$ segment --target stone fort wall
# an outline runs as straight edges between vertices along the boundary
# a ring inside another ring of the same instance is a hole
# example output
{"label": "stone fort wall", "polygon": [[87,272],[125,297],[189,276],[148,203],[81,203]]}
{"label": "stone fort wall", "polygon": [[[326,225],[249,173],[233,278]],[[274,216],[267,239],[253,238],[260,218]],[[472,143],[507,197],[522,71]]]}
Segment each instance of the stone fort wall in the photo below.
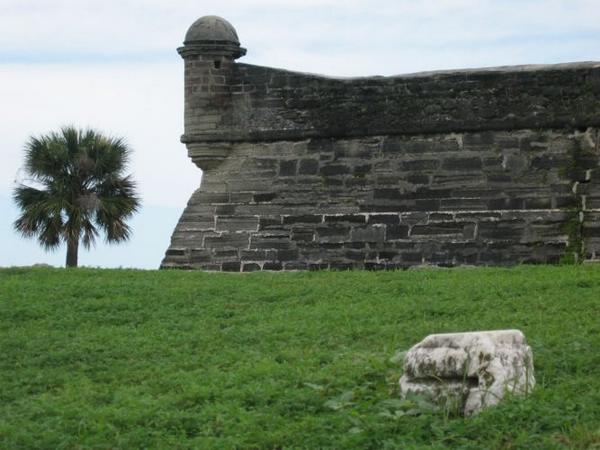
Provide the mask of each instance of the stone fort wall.
{"label": "stone fort wall", "polygon": [[385,269],[424,265],[502,265],[600,260],[600,62],[427,73],[404,76],[339,79],[237,63],[235,51],[203,47],[188,40],[180,51],[185,61],[185,133],[182,138],[193,161],[203,170],[200,188],[193,194],[173,234],[161,267],[230,271],[318,269]]}

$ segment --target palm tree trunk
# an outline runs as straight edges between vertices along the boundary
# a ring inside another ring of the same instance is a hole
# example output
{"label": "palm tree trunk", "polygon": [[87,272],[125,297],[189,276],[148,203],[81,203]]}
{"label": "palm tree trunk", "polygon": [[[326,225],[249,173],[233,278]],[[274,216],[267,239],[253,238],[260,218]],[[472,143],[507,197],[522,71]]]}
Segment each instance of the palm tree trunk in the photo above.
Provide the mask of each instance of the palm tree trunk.
{"label": "palm tree trunk", "polygon": [[67,243],[66,267],[77,267],[78,263],[78,251],[79,239],[70,238]]}

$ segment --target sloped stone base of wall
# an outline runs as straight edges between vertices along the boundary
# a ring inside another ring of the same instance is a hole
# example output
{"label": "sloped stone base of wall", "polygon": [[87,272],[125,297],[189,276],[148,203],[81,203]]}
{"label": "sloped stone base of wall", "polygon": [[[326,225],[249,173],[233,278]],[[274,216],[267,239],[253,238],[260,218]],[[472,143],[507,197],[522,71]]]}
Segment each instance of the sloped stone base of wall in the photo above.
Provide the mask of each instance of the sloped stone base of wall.
{"label": "sloped stone base of wall", "polygon": [[232,143],[230,155],[218,166],[204,171],[201,186],[192,196],[176,228],[161,267],[229,271],[341,269],[393,269],[421,265],[512,265],[522,263],[557,263],[561,261],[600,260],[600,209],[599,134],[596,128],[578,129],[523,130],[400,136],[387,135],[348,139],[318,138],[295,141]]}

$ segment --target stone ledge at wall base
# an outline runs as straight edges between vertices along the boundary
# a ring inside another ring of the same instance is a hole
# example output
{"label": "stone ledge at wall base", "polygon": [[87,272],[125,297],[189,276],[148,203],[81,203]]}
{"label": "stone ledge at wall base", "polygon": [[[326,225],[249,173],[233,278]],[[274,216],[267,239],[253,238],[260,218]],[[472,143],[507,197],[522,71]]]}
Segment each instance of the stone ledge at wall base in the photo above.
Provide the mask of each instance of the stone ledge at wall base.
{"label": "stone ledge at wall base", "polygon": [[406,398],[415,395],[424,397],[436,404],[451,405],[466,416],[478,413],[488,407],[498,404],[506,394],[526,395],[533,390],[535,383],[532,352],[522,332],[518,330],[499,330],[491,331],[439,334],[430,335],[409,350],[404,359],[404,373],[399,381],[402,397]]}

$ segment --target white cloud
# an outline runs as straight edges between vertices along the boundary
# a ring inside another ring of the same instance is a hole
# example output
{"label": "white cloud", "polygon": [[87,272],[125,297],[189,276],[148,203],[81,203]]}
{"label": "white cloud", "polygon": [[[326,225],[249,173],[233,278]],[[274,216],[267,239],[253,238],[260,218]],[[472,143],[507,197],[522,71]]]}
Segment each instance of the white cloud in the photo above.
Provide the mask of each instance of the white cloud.
{"label": "white cloud", "polygon": [[231,21],[238,30],[243,44],[250,49],[248,60],[261,64],[278,64],[266,57],[272,48],[294,56],[309,44],[314,55],[325,54],[335,57],[330,48],[371,48],[371,65],[385,65],[390,56],[390,50],[414,47],[436,53],[435,47],[451,45],[450,51],[484,45],[507,39],[524,41],[566,34],[600,33],[600,11],[597,0],[527,0],[515,1],[469,0],[405,1],[313,0],[252,0],[224,0],[206,5],[194,1],[138,0],[35,0],[4,0],[0,12],[0,47],[15,58],[28,56],[82,54],[113,56],[126,55],[137,58],[143,55],[174,55],[174,50],[181,42],[186,29],[197,17],[207,14],[221,15]]}

